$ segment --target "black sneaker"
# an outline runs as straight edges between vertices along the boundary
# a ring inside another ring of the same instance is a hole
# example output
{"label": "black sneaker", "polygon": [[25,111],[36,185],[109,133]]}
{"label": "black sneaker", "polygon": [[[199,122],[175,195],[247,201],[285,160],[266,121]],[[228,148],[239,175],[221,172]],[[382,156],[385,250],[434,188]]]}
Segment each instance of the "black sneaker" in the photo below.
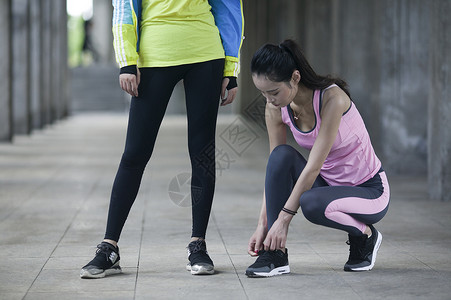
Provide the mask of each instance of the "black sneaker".
{"label": "black sneaker", "polygon": [[97,245],[96,256],[86,265],[81,269],[80,276],[82,278],[102,278],[108,275],[117,274],[122,272],[121,268],[119,265],[120,258],[119,253],[119,248],[112,245],[106,242],[102,242],[101,244]]}
{"label": "black sneaker", "polygon": [[188,256],[189,262],[186,267],[189,272],[190,270],[192,275],[203,275],[207,274],[209,275],[214,274],[214,265],[207,252],[205,240],[195,240],[197,241],[190,242],[187,248],[188,250]]}
{"label": "black sneaker", "polygon": [[344,271],[368,271],[372,269],[374,265],[376,260],[377,252],[381,244],[382,240],[382,236],[371,224],[369,226],[372,232],[371,238],[365,234],[362,236],[349,236],[348,244],[350,245],[350,253],[349,258],[344,267]]}
{"label": "black sneaker", "polygon": [[255,262],[255,263],[248,267],[245,274],[249,277],[268,277],[290,273],[290,268],[288,262],[288,252],[286,248],[285,254],[282,250],[268,251],[263,250],[259,252],[259,256]]}

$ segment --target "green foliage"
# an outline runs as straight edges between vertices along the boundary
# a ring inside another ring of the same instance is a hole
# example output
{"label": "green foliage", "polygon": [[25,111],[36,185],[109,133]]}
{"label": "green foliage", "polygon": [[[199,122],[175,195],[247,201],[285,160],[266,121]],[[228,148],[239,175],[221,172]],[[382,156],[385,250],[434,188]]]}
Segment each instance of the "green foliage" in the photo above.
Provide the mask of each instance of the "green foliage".
{"label": "green foliage", "polygon": [[78,17],[68,15],[68,61],[69,67],[75,67],[80,66],[83,62],[83,50],[82,52],[84,37],[84,19],[80,16],[76,16]]}

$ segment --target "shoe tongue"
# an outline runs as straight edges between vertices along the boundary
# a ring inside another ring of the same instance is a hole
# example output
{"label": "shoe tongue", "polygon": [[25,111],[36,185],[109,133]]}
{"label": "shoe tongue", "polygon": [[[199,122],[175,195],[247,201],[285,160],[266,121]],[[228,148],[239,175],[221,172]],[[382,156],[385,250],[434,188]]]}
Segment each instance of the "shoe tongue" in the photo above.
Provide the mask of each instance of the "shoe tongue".
{"label": "shoe tongue", "polygon": [[259,254],[258,260],[263,262],[271,262],[273,258],[274,252],[275,251],[268,251],[262,250]]}
{"label": "shoe tongue", "polygon": [[195,253],[203,250],[204,252],[206,249],[205,242],[203,241],[198,240],[190,243],[189,248],[189,249],[191,253]]}

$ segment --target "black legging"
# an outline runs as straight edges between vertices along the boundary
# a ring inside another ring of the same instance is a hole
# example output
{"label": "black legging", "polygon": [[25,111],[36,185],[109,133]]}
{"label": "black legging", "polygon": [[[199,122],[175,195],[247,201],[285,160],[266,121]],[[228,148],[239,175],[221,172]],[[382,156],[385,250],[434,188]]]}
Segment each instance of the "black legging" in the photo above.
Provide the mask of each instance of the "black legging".
{"label": "black legging", "polygon": [[215,185],[215,160],[214,153],[216,124],[224,63],[223,59],[204,62],[170,67],[152,68],[142,68],[140,84],[138,88],[139,97],[132,97],[129,115],[128,126],[125,148],[113,186],[110,203],[105,238],[118,241],[123,227],[138,192],[144,170],[152,154],[156,138],[171,95],[176,84],[183,79],[185,91],[188,126],[188,146],[192,169],[191,187],[192,203],[192,237],[205,237],[211,209]]}
{"label": "black legging", "polygon": [[[329,186],[319,174],[311,189],[303,193],[299,200],[300,206],[305,217],[310,221],[316,224],[345,231],[352,235],[358,236],[363,234],[367,224],[373,224],[381,220],[388,210],[390,189],[385,172],[381,169],[374,177],[357,186]],[[268,160],[265,183],[266,206],[268,230],[273,225],[289,197],[296,182],[307,163],[306,159],[295,149],[289,145],[279,145],[272,151]]]}

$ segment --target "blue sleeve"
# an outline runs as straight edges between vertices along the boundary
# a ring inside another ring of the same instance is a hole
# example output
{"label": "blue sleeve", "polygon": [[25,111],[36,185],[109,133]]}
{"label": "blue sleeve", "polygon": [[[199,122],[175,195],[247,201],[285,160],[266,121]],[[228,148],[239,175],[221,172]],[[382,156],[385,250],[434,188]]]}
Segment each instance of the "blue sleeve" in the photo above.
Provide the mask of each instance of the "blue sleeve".
{"label": "blue sleeve", "polygon": [[141,19],[142,4],[142,0],[132,0],[134,1],[126,0],[112,0],[113,8],[113,26],[121,26],[126,24],[128,25],[132,25],[135,27],[137,38],[136,51],[139,51],[140,32],[139,31]]}
{"label": "blue sleeve", "polygon": [[131,4],[130,6],[130,1],[126,0],[113,0],[112,3],[114,9],[113,10],[113,16],[112,20],[113,26],[115,25],[119,25],[128,24],[132,25],[134,24],[133,19],[133,14]]}
{"label": "blue sleeve", "polygon": [[238,58],[243,38],[244,26],[244,18],[242,8],[242,0],[209,0],[209,3],[212,8],[212,13],[214,17],[216,25],[219,30],[226,56]]}

